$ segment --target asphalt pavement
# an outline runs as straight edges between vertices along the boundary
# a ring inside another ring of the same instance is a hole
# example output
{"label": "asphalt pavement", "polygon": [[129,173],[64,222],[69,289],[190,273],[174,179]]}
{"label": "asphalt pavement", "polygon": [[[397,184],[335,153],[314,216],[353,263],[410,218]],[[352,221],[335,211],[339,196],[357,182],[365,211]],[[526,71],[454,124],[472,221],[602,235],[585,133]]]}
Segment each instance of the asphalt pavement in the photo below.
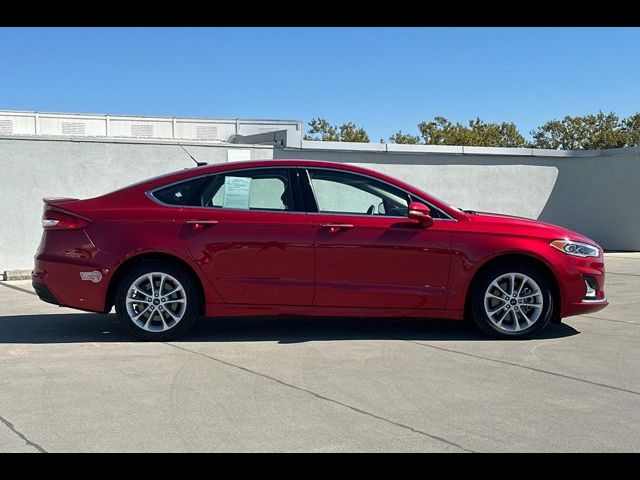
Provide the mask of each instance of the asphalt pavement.
{"label": "asphalt pavement", "polygon": [[80,312],[43,303],[34,294],[29,281],[0,282],[0,452],[217,452],[222,451],[261,452],[385,452],[503,452],[579,451],[600,452],[640,452],[640,253],[607,254],[607,293],[611,306],[595,314],[568,318],[562,324],[549,326],[538,338],[524,341],[491,340],[464,323],[429,320],[310,319],[204,319],[182,340],[153,344],[132,340],[118,324],[114,314],[103,315]]}

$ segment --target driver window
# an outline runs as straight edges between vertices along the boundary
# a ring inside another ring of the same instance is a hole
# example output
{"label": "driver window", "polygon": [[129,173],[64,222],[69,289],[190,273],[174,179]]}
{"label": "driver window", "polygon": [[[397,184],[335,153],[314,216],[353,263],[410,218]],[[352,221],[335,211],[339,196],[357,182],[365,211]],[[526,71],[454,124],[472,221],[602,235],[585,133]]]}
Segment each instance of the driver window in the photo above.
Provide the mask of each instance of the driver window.
{"label": "driver window", "polygon": [[408,202],[407,196],[404,192],[384,183],[368,177],[336,171],[308,169],[309,175],[319,212],[326,213],[341,213],[366,215],[407,216]]}

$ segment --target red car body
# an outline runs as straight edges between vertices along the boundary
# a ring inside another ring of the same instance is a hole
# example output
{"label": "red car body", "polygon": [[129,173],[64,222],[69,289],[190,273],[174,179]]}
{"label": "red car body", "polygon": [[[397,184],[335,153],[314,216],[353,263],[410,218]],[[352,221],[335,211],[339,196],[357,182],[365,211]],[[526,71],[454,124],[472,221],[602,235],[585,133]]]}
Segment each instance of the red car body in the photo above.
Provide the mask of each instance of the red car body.
{"label": "red car body", "polygon": [[[577,258],[549,246],[553,239],[567,239],[598,245],[593,240],[564,228],[528,219],[503,215],[460,211],[410,185],[377,172],[350,165],[316,161],[290,160],[234,163],[197,167],[159,177],[92,199],[45,199],[45,218],[62,218],[70,228],[45,229],[34,261],[33,284],[42,299],[64,306],[95,312],[108,312],[113,307],[116,282],[130,263],[144,257],[172,258],[195,276],[202,297],[201,314],[209,316],[280,315],[421,317],[460,320],[464,317],[469,288],[480,269],[498,259],[529,257],[552,275],[555,283],[555,319],[600,310],[607,305],[604,289],[605,272],[602,248],[598,257]],[[435,218],[430,228],[416,228],[416,221],[383,216],[330,214],[313,212],[281,212],[166,206],[153,199],[149,192],[159,187],[193,177],[241,169],[266,167],[319,168],[362,174],[397,187],[445,213],[448,218]],[[585,274],[597,282],[597,298],[585,301]]]}

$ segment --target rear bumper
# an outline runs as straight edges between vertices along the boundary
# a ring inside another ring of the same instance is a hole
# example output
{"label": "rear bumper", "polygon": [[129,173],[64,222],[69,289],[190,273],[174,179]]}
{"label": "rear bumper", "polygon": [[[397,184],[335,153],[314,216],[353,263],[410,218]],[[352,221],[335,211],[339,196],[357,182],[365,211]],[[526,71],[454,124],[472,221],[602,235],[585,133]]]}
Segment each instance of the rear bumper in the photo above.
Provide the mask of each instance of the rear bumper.
{"label": "rear bumper", "polygon": [[[32,273],[32,285],[39,298],[48,303],[94,312],[103,312],[105,308],[106,291],[108,283],[106,271],[98,269],[93,266],[43,260],[36,257],[34,269]],[[99,272],[101,280],[97,282],[90,280],[96,278],[95,272]]]}
{"label": "rear bumper", "polygon": [[32,273],[32,285],[36,293],[41,300],[48,303],[59,305],[59,301],[44,283],[39,280],[39,278]]}

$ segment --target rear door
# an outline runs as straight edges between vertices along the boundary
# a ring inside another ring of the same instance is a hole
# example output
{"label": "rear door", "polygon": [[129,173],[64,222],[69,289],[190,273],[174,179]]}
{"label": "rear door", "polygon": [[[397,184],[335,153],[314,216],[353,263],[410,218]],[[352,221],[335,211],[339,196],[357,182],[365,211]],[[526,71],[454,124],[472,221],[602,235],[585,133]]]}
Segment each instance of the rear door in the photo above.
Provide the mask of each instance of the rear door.
{"label": "rear door", "polygon": [[192,256],[201,267],[225,302],[232,304],[293,305],[311,305],[314,291],[314,260],[313,229],[302,204],[296,170],[284,167],[241,169],[209,176],[197,189],[197,194],[178,212],[176,221],[181,224],[180,235]]}
{"label": "rear door", "polygon": [[306,181],[308,201],[317,212],[309,214],[314,228],[316,273],[316,292],[314,305],[323,306],[417,309],[440,309],[446,306],[450,259],[450,234],[446,221],[436,219],[432,227],[424,228],[406,217],[409,200],[415,200],[403,190],[369,176],[325,168],[308,168],[302,178]]}

